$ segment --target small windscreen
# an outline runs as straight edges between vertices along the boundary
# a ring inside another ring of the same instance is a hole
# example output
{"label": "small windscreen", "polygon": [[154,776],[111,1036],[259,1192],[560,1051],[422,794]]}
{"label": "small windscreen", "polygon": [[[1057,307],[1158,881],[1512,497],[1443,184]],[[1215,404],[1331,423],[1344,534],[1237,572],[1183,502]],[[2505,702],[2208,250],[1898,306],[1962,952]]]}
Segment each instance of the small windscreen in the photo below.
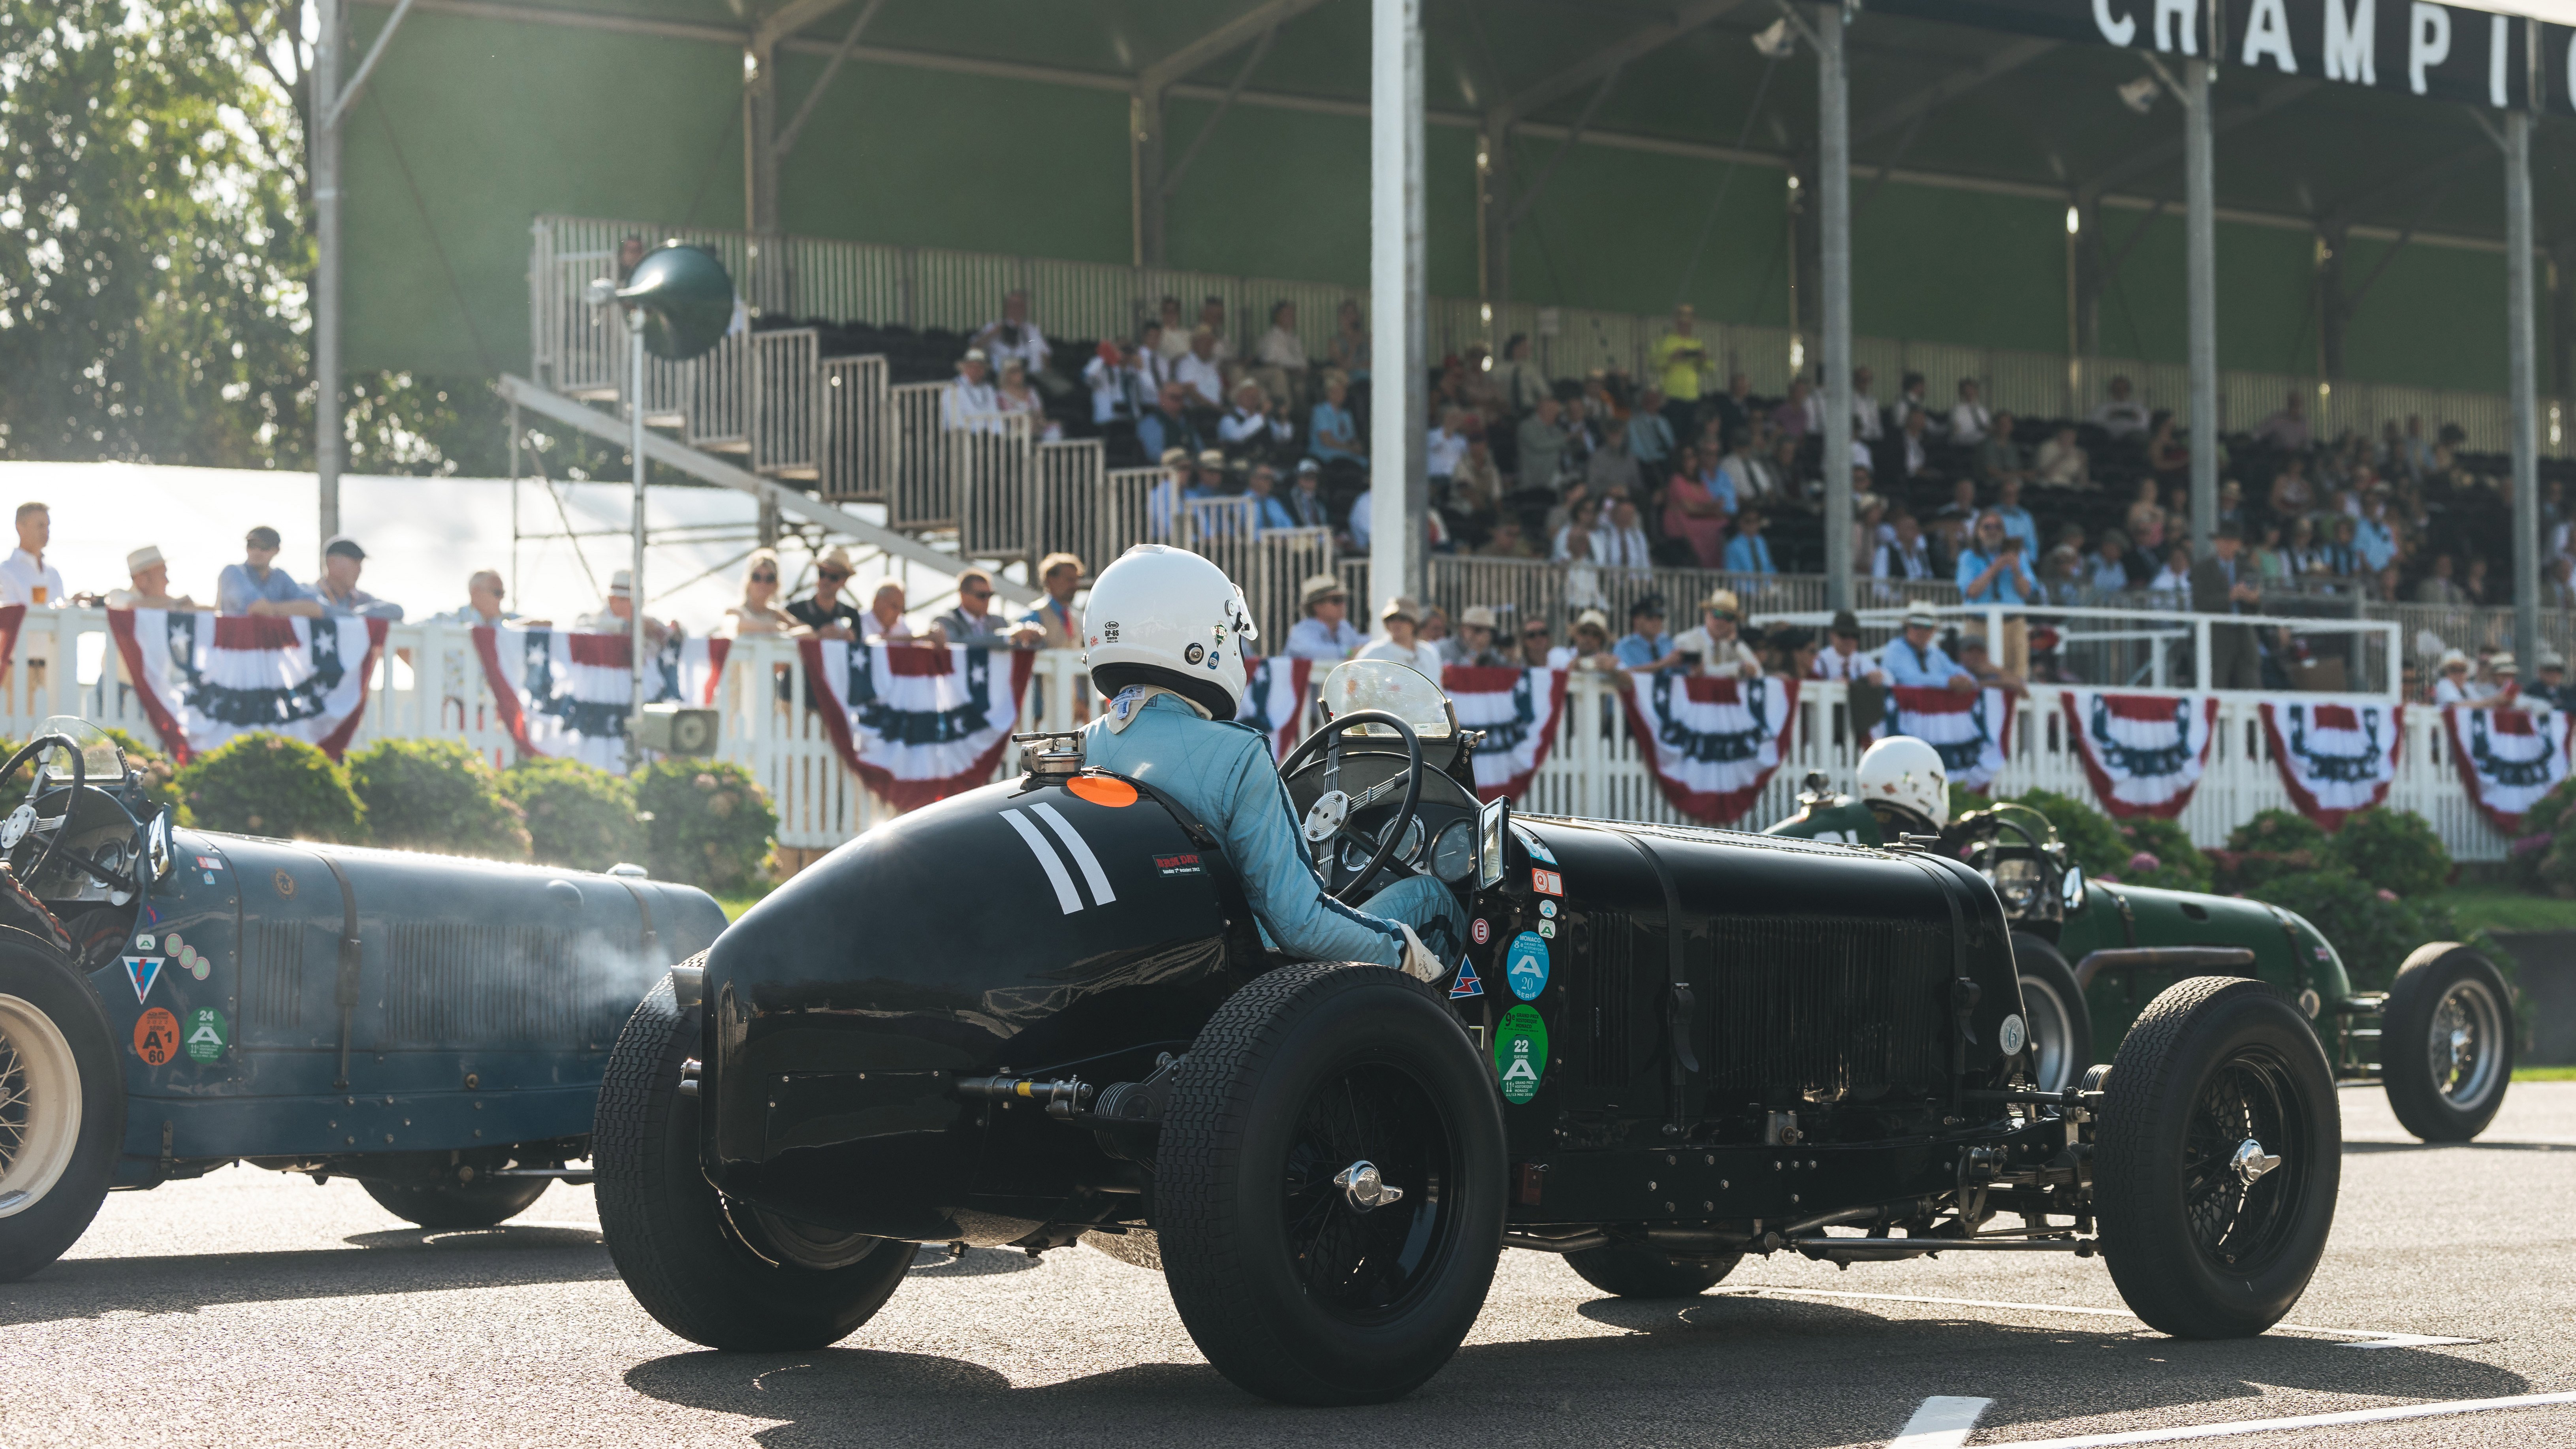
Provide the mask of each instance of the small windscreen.
{"label": "small windscreen", "polygon": [[[1327,714],[1336,718],[1360,711],[1384,711],[1408,722],[1421,739],[1447,738],[1454,732],[1446,697],[1436,683],[1413,668],[1385,660],[1352,660],[1338,666],[1326,677],[1319,696]],[[1394,735],[1393,729],[1363,725],[1358,732]]]}
{"label": "small windscreen", "polygon": [[[44,721],[36,732],[38,736],[61,735],[71,739],[80,752],[87,783],[114,786],[124,780],[125,764],[121,749],[113,739],[96,726],[76,716],[53,716]],[[53,749],[43,755],[46,778],[69,781],[76,772],[71,757],[60,749]]]}

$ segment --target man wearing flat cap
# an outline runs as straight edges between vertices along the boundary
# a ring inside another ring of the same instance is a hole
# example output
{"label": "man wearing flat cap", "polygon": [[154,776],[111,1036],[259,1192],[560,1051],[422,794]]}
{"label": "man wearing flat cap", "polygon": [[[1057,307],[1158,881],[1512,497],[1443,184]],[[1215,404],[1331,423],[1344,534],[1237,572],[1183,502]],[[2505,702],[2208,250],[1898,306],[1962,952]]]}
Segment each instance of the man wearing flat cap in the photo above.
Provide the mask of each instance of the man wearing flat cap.
{"label": "man wearing flat cap", "polygon": [[1285,651],[1287,656],[1335,664],[1353,656],[1367,641],[1347,620],[1348,596],[1336,575],[1324,572],[1307,578],[1301,588],[1301,605],[1304,617],[1291,629]]}
{"label": "man wearing flat cap", "polygon": [[405,614],[401,605],[375,597],[356,587],[367,555],[357,541],[346,535],[338,535],[326,542],[324,550],[324,574],[312,594],[327,616],[379,619],[400,622]]}

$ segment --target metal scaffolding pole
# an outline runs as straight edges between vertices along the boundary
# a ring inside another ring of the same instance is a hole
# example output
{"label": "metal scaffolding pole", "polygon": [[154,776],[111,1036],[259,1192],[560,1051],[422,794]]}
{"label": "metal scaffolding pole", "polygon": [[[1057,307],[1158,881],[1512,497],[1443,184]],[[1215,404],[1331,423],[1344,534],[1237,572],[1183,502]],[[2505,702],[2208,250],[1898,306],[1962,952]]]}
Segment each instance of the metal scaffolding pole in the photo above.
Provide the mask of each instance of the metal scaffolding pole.
{"label": "metal scaffolding pole", "polygon": [[2513,592],[2516,624],[2515,650],[2525,672],[2531,673],[2539,650],[2540,562],[2538,507],[2535,246],[2531,181],[2531,115],[2516,109],[2505,116],[2506,250],[2508,269],[2508,333],[2512,501]]}
{"label": "metal scaffolding pole", "polygon": [[2196,57],[2185,61],[2187,298],[2190,429],[2191,514],[2196,554],[2208,557],[2218,509],[2217,457],[2220,421],[2217,388],[2214,211],[2214,150],[2210,108],[2211,62]]}
{"label": "metal scaffolding pole", "polygon": [[1371,125],[1372,292],[1371,547],[1370,602],[1374,608],[1397,596],[1421,596],[1424,579],[1428,384],[1425,372],[1427,317],[1424,196],[1425,110],[1420,0],[1372,0]]}
{"label": "metal scaffolding pole", "polygon": [[337,388],[340,377],[340,88],[338,82],[342,19],[342,0],[316,0],[317,26],[310,80],[311,113],[307,136],[313,195],[316,264],[311,293],[313,328],[311,364],[316,393],[314,450],[318,487],[318,545],[341,532],[339,491],[344,421]]}
{"label": "metal scaffolding pole", "polygon": [[1818,176],[1820,195],[1822,360],[1826,417],[1823,440],[1824,522],[1828,607],[1837,610],[1854,607],[1853,554],[1849,536],[1853,466],[1852,333],[1850,294],[1850,184],[1848,83],[1844,12],[1838,3],[1815,8],[1819,82]]}

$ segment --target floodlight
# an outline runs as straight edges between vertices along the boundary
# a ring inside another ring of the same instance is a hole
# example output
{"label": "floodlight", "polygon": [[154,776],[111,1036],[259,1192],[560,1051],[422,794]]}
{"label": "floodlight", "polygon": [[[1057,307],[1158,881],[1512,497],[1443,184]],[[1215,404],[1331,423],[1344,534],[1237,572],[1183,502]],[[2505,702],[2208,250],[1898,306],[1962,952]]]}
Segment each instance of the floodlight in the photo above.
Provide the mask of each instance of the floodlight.
{"label": "floodlight", "polygon": [[1796,43],[1788,18],[1783,16],[1751,38],[1752,46],[1761,54],[1771,60],[1787,59],[1795,53]]}
{"label": "floodlight", "polygon": [[2142,115],[2149,113],[2154,105],[2160,84],[2153,75],[2143,76],[2117,87],[2117,92],[2122,102],[2132,111]]}

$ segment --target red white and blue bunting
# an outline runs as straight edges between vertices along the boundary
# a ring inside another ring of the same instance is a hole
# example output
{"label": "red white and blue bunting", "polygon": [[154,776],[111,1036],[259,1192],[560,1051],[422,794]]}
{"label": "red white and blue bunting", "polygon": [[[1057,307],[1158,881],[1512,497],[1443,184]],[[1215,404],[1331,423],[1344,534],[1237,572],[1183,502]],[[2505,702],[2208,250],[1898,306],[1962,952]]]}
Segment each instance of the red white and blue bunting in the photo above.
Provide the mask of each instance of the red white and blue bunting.
{"label": "red white and blue bunting", "polygon": [[1460,728],[1484,731],[1484,738],[1471,760],[1478,797],[1486,802],[1505,797],[1519,800],[1550,753],[1559,730],[1568,685],[1566,671],[1545,668],[1479,667],[1452,665],[1443,669],[1441,682],[1452,703]]}
{"label": "red white and blue bunting", "polygon": [[2017,710],[2011,694],[1997,687],[1961,692],[1939,687],[1900,686],[1890,690],[1892,719],[1883,720],[1873,733],[1873,741],[1892,735],[1910,735],[1933,745],[1943,762],[1950,784],[1983,792],[2010,759]]}
{"label": "red white and blue bunting", "polygon": [[[541,627],[478,627],[471,632],[499,718],[523,755],[570,758],[616,773],[625,768],[625,728],[632,698],[631,637],[625,634],[586,634]],[[729,647],[728,639],[670,639],[646,661],[646,703],[677,703],[699,707],[712,704]]]}
{"label": "red white and blue bunting", "polygon": [[813,704],[845,765],[897,810],[909,810],[988,783],[1015,726],[1034,663],[1032,652],[968,646],[857,645],[838,639],[804,639],[799,644]]}
{"label": "red white and blue bunting", "polygon": [[2569,775],[2571,718],[2565,711],[2544,708],[2532,710],[2484,709],[2450,706],[2442,709],[2451,749],[2469,797],[2497,829],[2509,837],[2522,836],[2524,814]]}
{"label": "red white and blue bunting", "polygon": [[2403,707],[2379,698],[2298,697],[2264,700],[2260,706],[2264,729],[2288,794],[2301,813],[2329,831],[2338,829],[2347,815],[2382,803],[2394,782],[2403,726]]}
{"label": "red white and blue bunting", "polygon": [[216,615],[200,611],[110,610],[109,629],[148,718],[173,762],[183,765],[243,733],[266,732],[303,740],[338,760],[359,724],[388,627],[386,620]]}
{"label": "red white and blue bunting", "polygon": [[1671,671],[1628,676],[1631,688],[1621,696],[1633,735],[1666,800],[1677,810],[1705,823],[1724,825],[1742,818],[1789,750],[1795,725],[1798,681],[1786,678],[1722,679]]}
{"label": "red white and blue bunting", "polygon": [[2097,799],[2111,815],[2174,818],[2187,806],[2205,771],[2214,741],[2219,700],[2215,694],[2131,694],[2081,688],[2067,690],[2062,697],[2068,728]]}
{"label": "red white and blue bunting", "polygon": [[1270,656],[1254,660],[1236,719],[1258,726],[1270,739],[1275,760],[1283,759],[1303,735],[1313,663],[1310,659]]}

